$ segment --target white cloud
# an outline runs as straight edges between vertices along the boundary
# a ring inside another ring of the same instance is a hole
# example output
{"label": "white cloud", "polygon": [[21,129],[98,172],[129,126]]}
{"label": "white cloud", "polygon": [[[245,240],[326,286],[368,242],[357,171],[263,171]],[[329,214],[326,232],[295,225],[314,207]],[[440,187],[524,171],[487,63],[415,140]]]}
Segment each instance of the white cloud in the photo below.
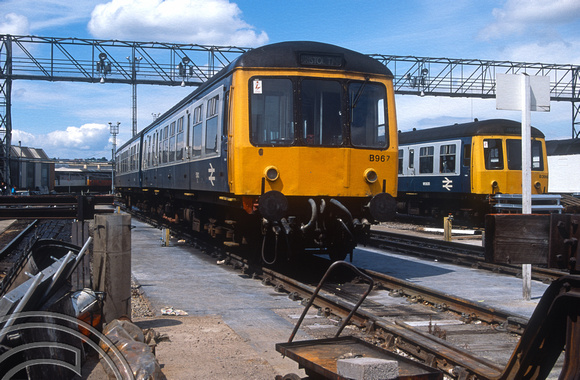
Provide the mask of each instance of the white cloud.
{"label": "white cloud", "polygon": [[580,17],[580,2],[577,0],[508,0],[505,4],[504,8],[495,8],[492,12],[495,21],[480,32],[480,37],[486,40],[504,37],[511,35],[521,35],[532,32],[544,35],[549,35],[554,33],[554,29],[559,25],[568,23]]}
{"label": "white cloud", "polygon": [[[57,30],[60,34],[66,28],[73,24],[88,20],[91,10],[102,0],[84,0],[80,1],[60,0],[2,0],[1,13],[6,13],[5,16],[0,15],[0,26],[18,21],[17,26],[19,26],[18,33],[22,35],[31,34],[37,35],[49,29]],[[8,16],[13,15],[9,23]],[[1,29],[0,33],[8,33]]]}
{"label": "white cloud", "polygon": [[568,42],[558,41],[543,43],[534,42],[527,44],[514,45],[504,49],[504,55],[506,60],[521,62],[534,62],[566,64],[571,64],[576,65],[580,64],[580,41],[572,41]]}
{"label": "white cloud", "polygon": [[12,141],[14,145],[19,142],[24,146],[35,147],[42,148],[49,157],[70,158],[98,158],[103,157],[110,158],[111,150],[109,126],[104,124],[89,123],[78,127],[69,126],[64,130],[57,130],[44,134],[35,135],[21,130],[13,130],[12,135]]}
{"label": "white cloud", "polygon": [[257,46],[265,44],[269,39],[265,32],[256,32],[255,28],[243,21],[241,11],[237,5],[226,0],[112,0],[107,3],[98,5],[94,8],[88,27],[90,33],[97,38],[110,38],[121,39],[169,41],[186,43],[245,46]]}
{"label": "white cloud", "polygon": [[0,17],[0,34],[25,35],[29,33],[29,23],[27,17],[13,13],[8,13]]}

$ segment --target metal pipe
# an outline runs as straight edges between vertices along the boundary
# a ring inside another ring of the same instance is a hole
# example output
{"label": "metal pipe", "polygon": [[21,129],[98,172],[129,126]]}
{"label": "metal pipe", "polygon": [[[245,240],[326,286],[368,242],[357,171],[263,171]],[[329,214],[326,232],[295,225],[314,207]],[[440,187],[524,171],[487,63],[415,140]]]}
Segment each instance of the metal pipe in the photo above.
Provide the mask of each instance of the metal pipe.
{"label": "metal pipe", "polygon": [[21,299],[18,304],[12,312],[9,319],[7,321],[0,332],[0,342],[3,341],[7,331],[17,317],[16,315],[21,312],[28,302],[36,290],[44,276],[43,272],[39,272],[31,281],[32,281],[28,289],[25,293]]}
{"label": "metal pipe", "polygon": [[350,211],[341,203],[337,200],[333,198],[330,201],[332,204],[336,206],[341,210],[348,216],[349,220],[349,224],[352,224],[353,222],[353,217]]}
{"label": "metal pipe", "polygon": [[310,203],[312,212],[310,221],[305,225],[301,225],[301,230],[303,233],[307,231],[313,227],[315,222],[316,222],[318,216],[317,211],[317,209],[315,201],[311,198],[307,201]]}

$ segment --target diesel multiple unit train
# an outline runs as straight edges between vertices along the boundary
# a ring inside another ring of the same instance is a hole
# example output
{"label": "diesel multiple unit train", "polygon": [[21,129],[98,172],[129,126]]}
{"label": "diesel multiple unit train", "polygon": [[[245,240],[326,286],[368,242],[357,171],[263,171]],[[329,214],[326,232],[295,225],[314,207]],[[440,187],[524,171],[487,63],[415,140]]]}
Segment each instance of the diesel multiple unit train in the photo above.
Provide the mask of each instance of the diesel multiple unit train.
{"label": "diesel multiple unit train", "polygon": [[368,232],[372,223],[389,220],[395,216],[397,184],[397,131],[392,73],[381,63],[365,55],[331,45],[312,42],[284,42],[251,50],[243,54],[122,146],[117,152],[115,186],[126,206],[144,211],[222,239],[225,244],[258,247],[255,254],[268,264],[312,250],[327,252],[333,259],[343,259]]}
{"label": "diesel multiple unit train", "polygon": [[[515,121],[500,119],[493,119],[413,131],[399,133],[398,171],[399,175],[399,186],[397,198],[399,212],[406,214],[435,216],[453,214],[462,218],[480,222],[484,215],[493,211],[493,194],[522,194],[522,167],[521,124]],[[548,170],[544,134],[533,126],[531,131],[532,165],[532,194],[542,194],[548,191]]]}

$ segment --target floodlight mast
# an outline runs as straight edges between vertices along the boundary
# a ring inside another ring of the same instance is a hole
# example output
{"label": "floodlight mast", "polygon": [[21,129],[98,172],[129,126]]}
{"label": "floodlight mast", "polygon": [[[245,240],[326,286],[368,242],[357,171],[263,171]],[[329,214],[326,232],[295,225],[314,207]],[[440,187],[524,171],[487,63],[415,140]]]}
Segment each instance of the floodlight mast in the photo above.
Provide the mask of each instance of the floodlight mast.
{"label": "floodlight mast", "polygon": [[120,122],[117,122],[115,126],[112,122],[109,122],[111,137],[112,135],[112,157],[111,164],[112,162],[111,175],[112,173],[111,182],[111,192],[114,196],[115,192],[115,188],[114,183],[115,178],[116,162],[116,136],[118,135]]}

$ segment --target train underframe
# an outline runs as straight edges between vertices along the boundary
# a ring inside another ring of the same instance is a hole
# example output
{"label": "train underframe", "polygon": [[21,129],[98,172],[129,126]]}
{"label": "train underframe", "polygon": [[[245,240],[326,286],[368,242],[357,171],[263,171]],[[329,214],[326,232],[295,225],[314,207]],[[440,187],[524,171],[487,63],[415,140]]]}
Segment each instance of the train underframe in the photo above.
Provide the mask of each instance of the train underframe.
{"label": "train underframe", "polygon": [[[228,194],[197,193],[194,197],[185,192],[152,190],[150,191],[121,191],[123,203],[128,207],[165,221],[214,238],[229,247],[235,247],[252,260],[260,260],[269,266],[290,261],[298,262],[306,254],[327,254],[333,260],[342,260],[352,253],[357,244],[365,243],[370,231],[371,221],[377,219],[389,219],[395,216],[395,200],[387,193],[371,198],[287,197],[276,191],[271,191],[258,198],[247,198],[240,200]],[[375,210],[374,217],[371,209]]]}
{"label": "train underframe", "polygon": [[490,204],[489,195],[485,194],[477,194],[455,193],[451,194],[437,193],[399,193],[397,197],[397,212],[401,214],[413,216],[429,217],[437,220],[452,215],[457,220],[478,226],[483,226],[486,214],[492,212],[492,205]]}

